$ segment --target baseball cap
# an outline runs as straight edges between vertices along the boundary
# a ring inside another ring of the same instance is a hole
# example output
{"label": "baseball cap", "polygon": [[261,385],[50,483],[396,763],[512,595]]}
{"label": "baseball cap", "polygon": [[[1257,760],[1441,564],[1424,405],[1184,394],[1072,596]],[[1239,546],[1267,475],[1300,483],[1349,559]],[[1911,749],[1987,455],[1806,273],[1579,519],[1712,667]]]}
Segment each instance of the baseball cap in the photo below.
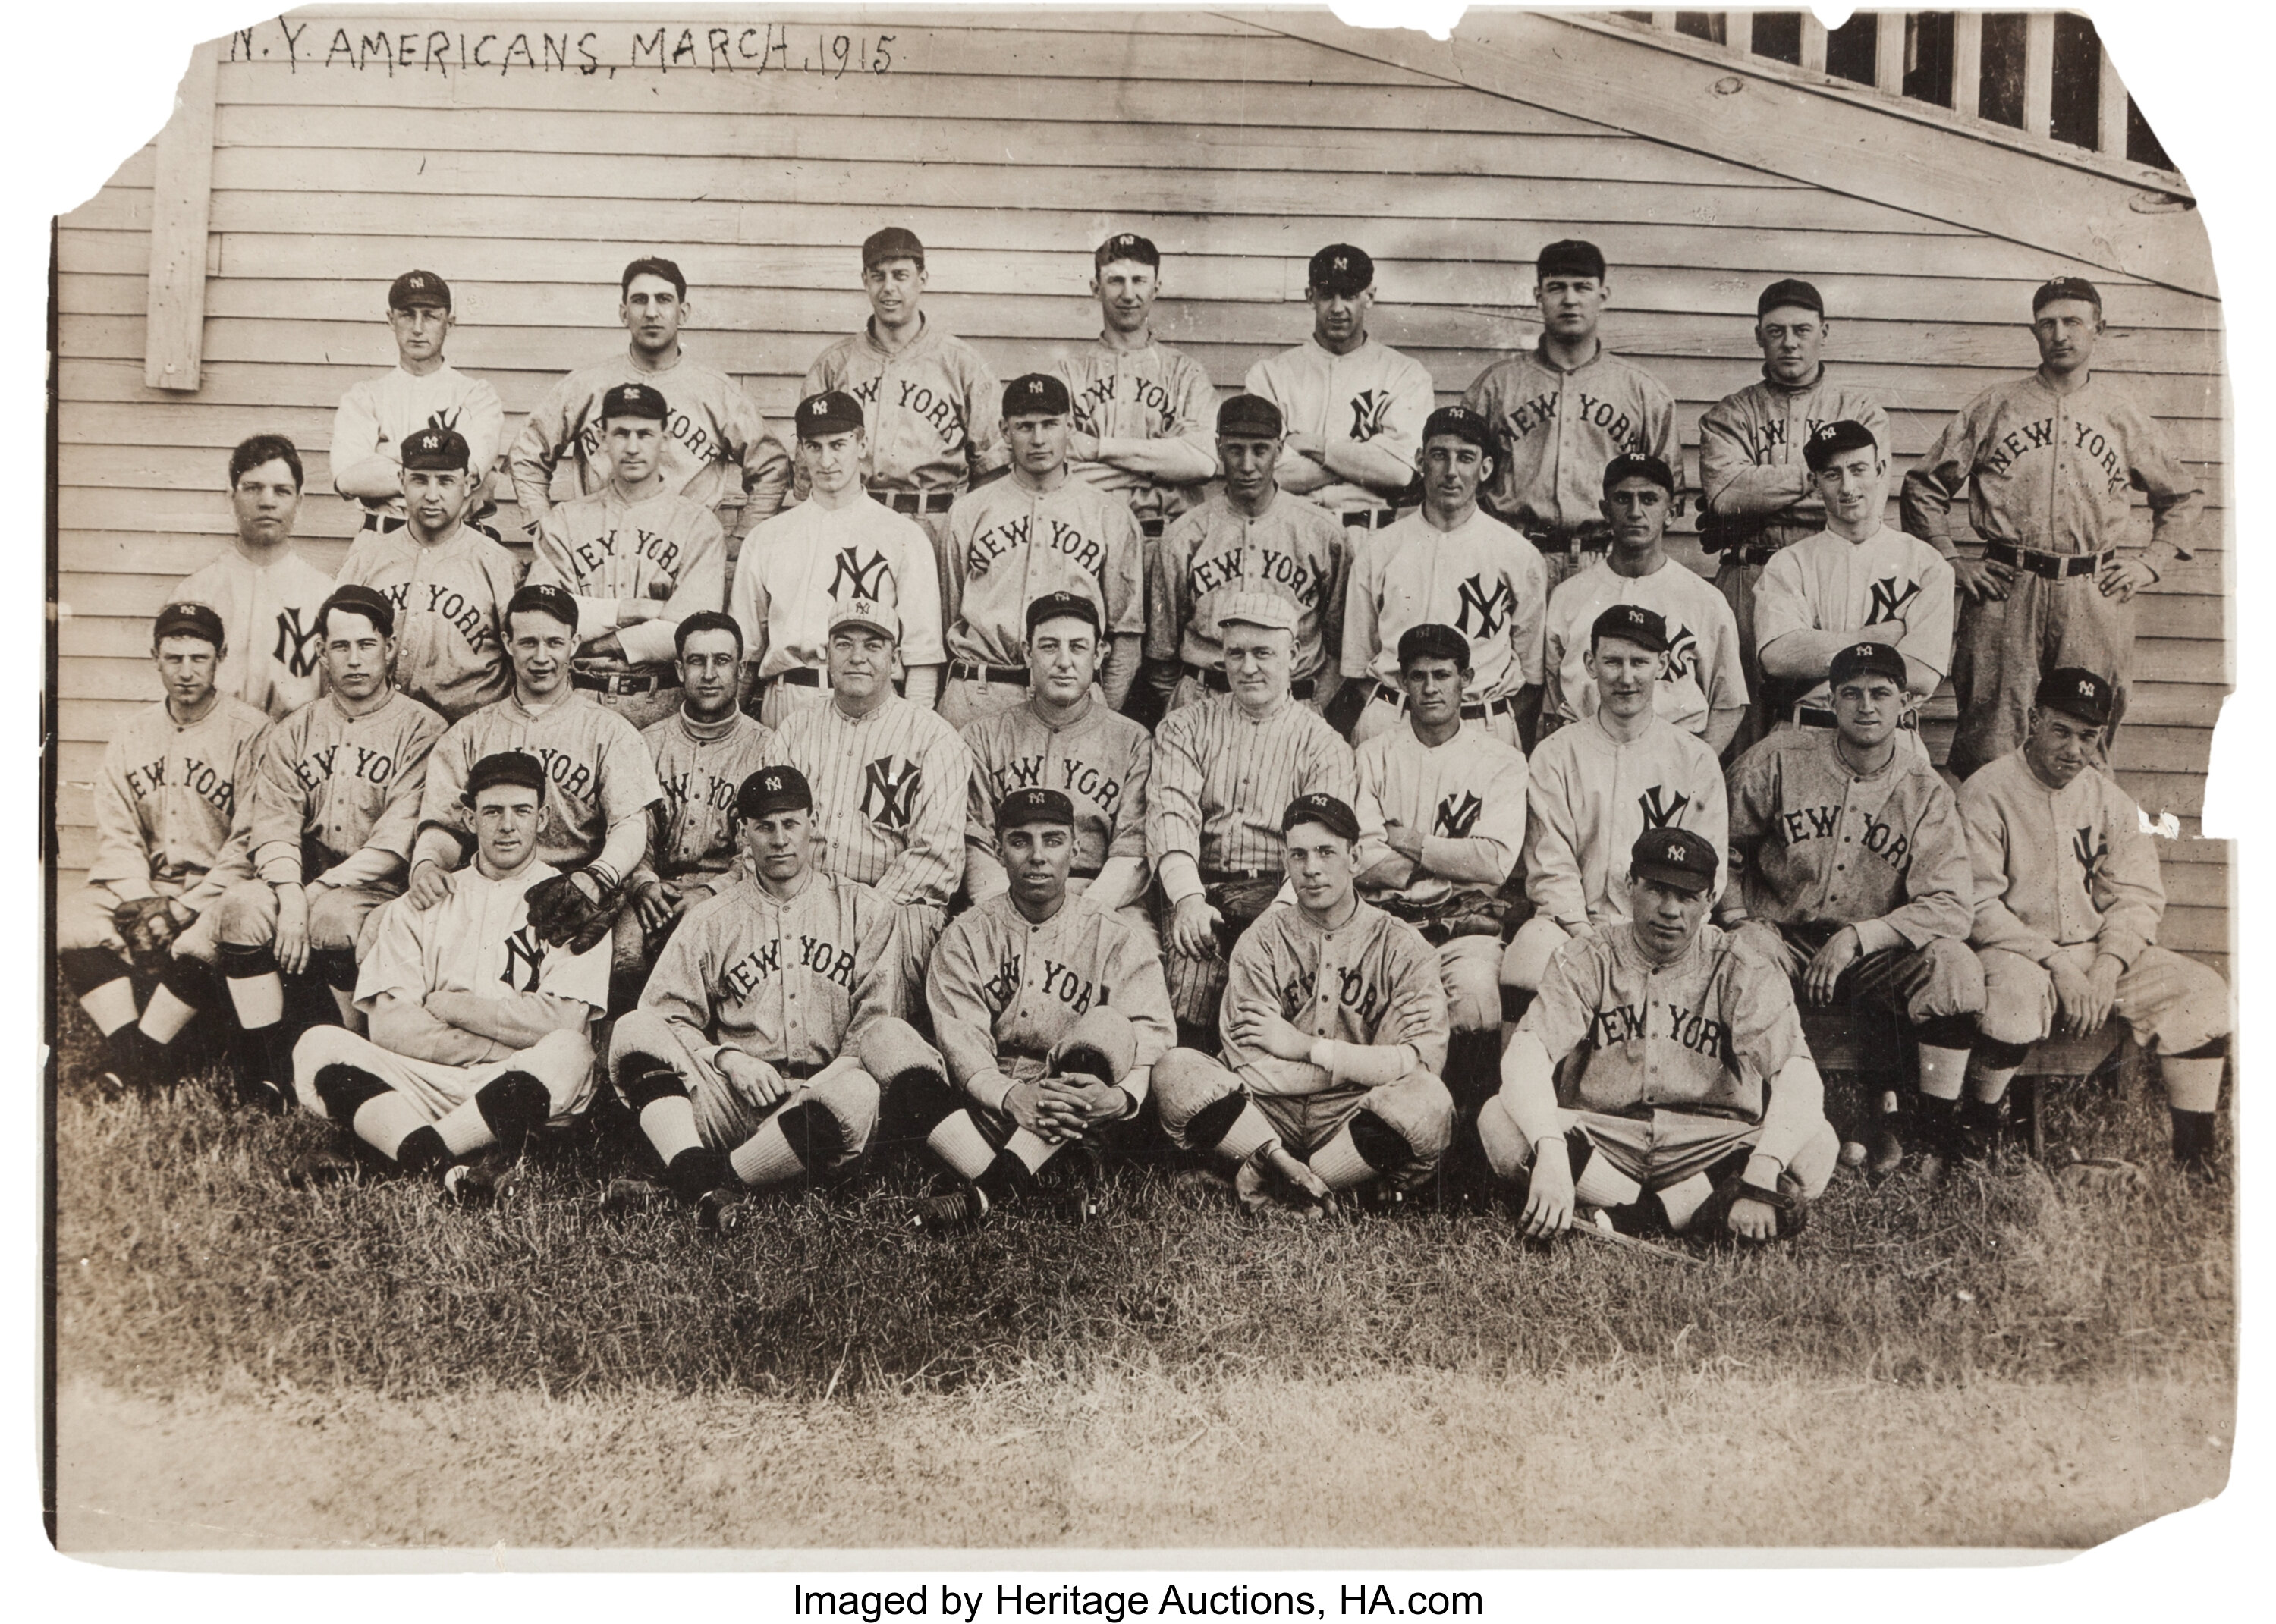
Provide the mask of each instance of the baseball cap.
{"label": "baseball cap", "polygon": [[2075,276],[2064,276],[2051,279],[2037,289],[2033,296],[2032,312],[2035,316],[2046,304],[2062,300],[2073,300],[2090,302],[2099,313],[2103,307],[2102,298],[2096,285],[2086,278]]}
{"label": "baseball cap", "polygon": [[469,771],[460,801],[470,807],[482,790],[504,785],[521,786],[542,793],[546,781],[544,769],[536,757],[526,752],[516,750],[489,754],[477,760]]}
{"label": "baseball cap", "polygon": [[1074,618],[1087,622],[1096,633],[1103,630],[1098,607],[1089,596],[1065,590],[1049,593],[1032,601],[1026,611],[1026,628],[1030,635],[1043,622],[1055,618]]}
{"label": "baseball cap", "polygon": [[1230,594],[1217,616],[1219,626],[1240,624],[1294,632],[1297,629],[1297,606],[1288,599],[1273,593],[1252,590]]}
{"label": "baseball cap", "polygon": [[861,405],[852,395],[832,390],[804,398],[800,403],[795,414],[796,433],[800,438],[809,439],[863,429],[866,424]]}
{"label": "baseball cap", "polygon": [[601,413],[603,420],[622,416],[663,421],[668,416],[664,398],[655,388],[634,382],[627,382],[612,386],[604,393]]}
{"label": "baseball cap", "polygon": [[1673,497],[1675,490],[1673,476],[1666,463],[1658,457],[1640,453],[1625,453],[1613,459],[1606,465],[1602,480],[1603,489],[1608,496],[1622,481],[1633,478],[1645,478],[1658,483]]}
{"label": "baseball cap", "polygon": [[1410,627],[1401,634],[1397,646],[1397,664],[1402,672],[1413,661],[1424,658],[1445,658],[1453,660],[1465,670],[1472,665],[1472,655],[1468,636],[1453,626],[1439,623],[1422,622]]}
{"label": "baseball cap", "polygon": [[2038,683],[2033,702],[2037,708],[2052,709],[2098,727],[2108,724],[2115,703],[2112,685],[2098,674],[2083,668],[2063,667],[2050,671]]}
{"label": "baseball cap", "polygon": [[1099,246],[1095,254],[1095,267],[1100,269],[1118,261],[1128,261],[1158,269],[1162,257],[1152,240],[1138,234],[1125,232],[1111,237]]}
{"label": "baseball cap", "polygon": [[1071,399],[1065,382],[1053,375],[1033,373],[1016,377],[1005,386],[1003,396],[1003,415],[1007,419],[1018,416],[1062,416],[1071,413]]}
{"label": "baseball cap", "polygon": [[735,811],[740,818],[752,819],[783,811],[810,810],[814,804],[811,788],[805,777],[796,767],[781,765],[764,768],[747,776],[737,788]]}
{"label": "baseball cap", "polygon": [[183,635],[204,639],[218,649],[225,646],[225,634],[220,617],[214,609],[201,602],[178,601],[163,605],[154,618],[153,644],[169,636]]}
{"label": "baseball cap", "polygon": [[1878,449],[1878,443],[1870,429],[1852,420],[1842,420],[1821,425],[1811,433],[1804,446],[1805,461],[1811,473],[1822,472],[1836,456],[1847,452],[1863,449]]}
{"label": "baseball cap", "polygon": [[1600,281],[1605,279],[1607,266],[1601,251],[1592,243],[1580,239],[1561,239],[1543,247],[1536,258],[1536,280],[1543,280],[1553,275],[1591,277]]}
{"label": "baseball cap", "polygon": [[404,468],[436,471],[468,469],[471,453],[466,439],[453,429],[428,428],[411,435],[402,442],[401,465]]}
{"label": "baseball cap", "polygon": [[1713,844],[1696,831],[1672,825],[1643,830],[1632,846],[1630,869],[1634,877],[1671,885],[1694,895],[1705,892],[1713,884],[1718,861]]}
{"label": "baseball cap", "polygon": [[900,226],[883,228],[864,240],[861,250],[863,269],[867,270],[886,262],[898,259],[912,260],[922,269],[925,262],[925,249],[914,232]]}
{"label": "baseball cap", "polygon": [[1665,652],[1668,647],[1665,618],[1658,612],[1637,603],[1615,603],[1600,613],[1592,624],[1589,647],[1593,650],[1605,637],[1613,637],[1654,652]]}
{"label": "baseball cap", "polygon": [[1351,295],[1369,288],[1374,281],[1374,262],[1363,250],[1349,244],[1331,244],[1315,254],[1309,263],[1308,285],[1319,292],[1338,295]]}
{"label": "baseball cap", "polygon": [[1828,672],[1828,683],[1834,687],[1860,675],[1871,674],[1890,678],[1902,689],[1908,677],[1904,656],[1895,644],[1870,640],[1842,647],[1830,658]]}
{"label": "baseball cap", "polygon": [[502,618],[509,623],[514,614],[529,611],[542,612],[560,622],[573,633],[579,624],[575,597],[563,587],[550,582],[527,583],[517,589],[509,600]]}
{"label": "baseball cap", "polygon": [[830,634],[852,626],[866,627],[897,641],[900,632],[898,614],[894,608],[878,600],[854,594],[838,599],[832,609],[829,627]]}
{"label": "baseball cap", "polygon": [[328,632],[328,616],[335,609],[364,616],[383,636],[392,636],[396,617],[392,603],[385,595],[366,585],[352,583],[336,588],[324,601],[315,618],[315,625],[321,632]]}
{"label": "baseball cap", "polygon": [[1072,828],[1075,820],[1071,799],[1062,792],[1043,787],[1028,787],[1013,790],[997,805],[994,825],[999,833],[1018,827],[1038,823],[1055,824]]}
{"label": "baseball cap", "polygon": [[388,297],[388,307],[391,310],[410,310],[422,307],[449,310],[453,307],[450,287],[440,277],[430,271],[413,269],[398,276],[391,284]]}
{"label": "baseball cap", "polygon": [[1809,282],[1796,278],[1786,278],[1772,283],[1764,289],[1757,300],[1757,318],[1773,309],[1782,307],[1799,307],[1809,309],[1823,316],[1826,308],[1818,290]]}
{"label": "baseball cap", "polygon": [[1464,406],[1451,405],[1434,409],[1426,419],[1422,437],[1423,444],[1437,436],[1454,436],[1488,452],[1493,449],[1490,425],[1482,414]]}
{"label": "baseball cap", "polygon": [[1281,831],[1284,836],[1301,823],[1317,823],[1347,841],[1356,841],[1361,834],[1355,812],[1347,802],[1329,793],[1316,792],[1297,797],[1288,804],[1281,822]]}
{"label": "baseball cap", "polygon": [[1251,436],[1277,438],[1284,433],[1284,421],[1280,410],[1273,402],[1256,395],[1243,393],[1230,398],[1218,407],[1217,433],[1220,436]]}

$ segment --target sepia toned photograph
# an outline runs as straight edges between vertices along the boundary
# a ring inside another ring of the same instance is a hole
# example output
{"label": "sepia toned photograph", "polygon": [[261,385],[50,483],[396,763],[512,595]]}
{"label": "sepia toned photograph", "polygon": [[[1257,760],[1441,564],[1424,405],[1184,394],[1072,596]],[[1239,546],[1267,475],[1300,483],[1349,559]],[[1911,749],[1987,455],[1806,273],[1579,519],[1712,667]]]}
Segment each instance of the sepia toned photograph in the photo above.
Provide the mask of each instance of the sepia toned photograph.
{"label": "sepia toned photograph", "polygon": [[[237,1569],[515,1552],[800,1569],[997,1552],[1005,1567],[1171,1552],[1301,1567],[1322,1552],[1402,1552],[1451,1567],[1631,1550],[1982,1563],[2075,1553],[2223,1493],[2236,1423],[2238,1129],[2231,843],[2204,832],[2214,724],[2235,681],[2226,338],[2207,220],[2090,16],[2070,11],[1469,11],[1448,36],[1344,23],[1329,10],[614,4],[308,7],[197,44],[163,128],[123,134],[110,179],[53,223],[49,311],[41,989],[45,1063],[44,1512],[56,1550],[95,1565]],[[1191,1574],[1139,1595],[1142,1613],[1487,1616],[1484,1592],[1446,1574],[1377,1605],[1299,1572],[1263,1593]],[[947,1620],[1121,1609],[1098,1594],[1009,1604],[977,1579],[929,1598]]]}

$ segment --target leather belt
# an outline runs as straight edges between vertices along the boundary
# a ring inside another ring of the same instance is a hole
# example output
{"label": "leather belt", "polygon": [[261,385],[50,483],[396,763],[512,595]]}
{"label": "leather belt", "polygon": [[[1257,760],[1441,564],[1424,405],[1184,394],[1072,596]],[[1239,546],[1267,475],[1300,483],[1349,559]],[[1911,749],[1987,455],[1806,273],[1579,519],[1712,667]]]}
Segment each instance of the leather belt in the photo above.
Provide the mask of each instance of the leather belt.
{"label": "leather belt", "polygon": [[1379,529],[1395,522],[1399,517],[1398,509],[1390,506],[1342,510],[1339,516],[1344,527]]}
{"label": "leather belt", "polygon": [[1554,532],[1544,529],[1533,529],[1524,532],[1528,539],[1543,553],[1600,552],[1607,550],[1610,539],[1594,540],[1576,533]]}
{"label": "leather belt", "polygon": [[[1462,719],[1481,719],[1491,714],[1504,714],[1515,717],[1516,706],[1514,699],[1506,696],[1485,702],[1467,702],[1460,708]],[[1374,697],[1377,700],[1392,704],[1403,713],[1408,709],[1408,697],[1402,691],[1377,681]]]}
{"label": "leather belt", "polygon": [[1725,556],[1734,558],[1743,565],[1759,566],[1766,564],[1781,550],[1777,547],[1757,543],[1750,543],[1725,549]]}
{"label": "leather belt", "polygon": [[800,1081],[809,1080],[825,1068],[822,1066],[808,1062],[784,1062],[776,1065],[774,1068],[780,1076],[788,1081]]}
{"label": "leather belt", "polygon": [[1071,869],[1069,876],[1070,880],[1079,879],[1087,880],[1095,879],[1103,870],[1095,867],[1089,869]]}
{"label": "leather belt", "polygon": [[2090,554],[2053,554],[1994,541],[1985,543],[1985,558],[2022,569],[2050,581],[2098,574],[2104,565],[2116,557],[2115,549]]}
{"label": "leather belt", "polygon": [[1142,538],[1149,540],[1159,539],[1165,532],[1167,520],[1158,517],[1140,519],[1138,522]]}
{"label": "leather belt", "polygon": [[375,510],[365,510],[361,527],[364,531],[377,534],[391,534],[404,527],[406,521],[403,518]]}
{"label": "leather belt", "polygon": [[825,686],[824,673],[812,667],[795,667],[761,679],[761,687],[776,683],[783,683],[796,687],[820,688]]}
{"label": "leather belt", "polygon": [[949,664],[948,673],[952,679],[971,680],[983,683],[998,682],[1014,685],[1024,687],[1030,685],[1030,673],[1026,667],[1004,667],[952,661]]}
{"label": "leather belt", "polygon": [[[1838,725],[1834,710],[1816,706],[1796,705],[1792,716],[1793,721],[1801,727],[1814,729],[1833,729]],[[1916,730],[1918,726],[1917,712],[1908,712],[1899,720],[1899,730]]]}
{"label": "leather belt", "polygon": [[681,683],[677,674],[667,674],[653,671],[594,673],[572,671],[571,679],[573,687],[614,696],[637,695],[665,687],[678,687]]}
{"label": "leather belt", "polygon": [[1251,868],[1249,869],[1202,870],[1202,877],[1205,885],[1222,885],[1227,884],[1248,882],[1264,878],[1285,878],[1283,870],[1279,869]]}
{"label": "leather belt", "polygon": [[956,493],[949,489],[900,490],[870,487],[868,492],[872,497],[898,512],[921,516],[929,512],[945,512],[953,502]]}
{"label": "leather belt", "polygon": [[[1221,668],[1210,667],[1196,667],[1189,664],[1185,667],[1186,673],[1209,691],[1225,694],[1231,692],[1229,680]],[[1291,697],[1300,701],[1309,701],[1316,691],[1316,681],[1311,678],[1294,680],[1290,687]]]}

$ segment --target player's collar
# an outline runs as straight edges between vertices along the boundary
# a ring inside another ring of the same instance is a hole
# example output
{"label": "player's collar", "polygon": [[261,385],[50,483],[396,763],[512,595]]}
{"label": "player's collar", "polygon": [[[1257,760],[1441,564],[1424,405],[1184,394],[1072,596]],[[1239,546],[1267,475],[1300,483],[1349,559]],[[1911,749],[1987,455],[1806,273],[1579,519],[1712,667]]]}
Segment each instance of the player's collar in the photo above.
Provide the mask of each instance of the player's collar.
{"label": "player's collar", "polygon": [[711,742],[726,737],[735,731],[742,713],[732,708],[724,717],[714,723],[702,723],[690,717],[684,703],[674,714],[682,731],[688,738],[700,742]]}
{"label": "player's collar", "polygon": [[1765,386],[1778,393],[1790,396],[1808,393],[1815,391],[1824,383],[1826,374],[1826,364],[1821,360],[1816,370],[1809,379],[1797,383],[1787,383],[1771,376],[1768,363],[1764,364],[1763,381]]}
{"label": "player's collar", "polygon": [[889,360],[912,355],[935,341],[937,333],[929,325],[929,315],[921,309],[918,314],[918,332],[898,350],[888,350],[878,339],[876,315],[865,319],[861,335],[864,343],[874,353]]}

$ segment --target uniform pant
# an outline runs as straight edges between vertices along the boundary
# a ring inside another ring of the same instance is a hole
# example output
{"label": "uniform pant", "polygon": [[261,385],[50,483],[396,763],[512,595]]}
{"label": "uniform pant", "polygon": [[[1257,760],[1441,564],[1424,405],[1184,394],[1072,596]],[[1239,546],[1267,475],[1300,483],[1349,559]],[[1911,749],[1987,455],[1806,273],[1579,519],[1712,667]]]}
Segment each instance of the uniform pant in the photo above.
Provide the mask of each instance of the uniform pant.
{"label": "uniform pant", "polygon": [[1536,914],[1520,926],[1501,957],[1499,980],[1503,985],[1536,992],[1555,953],[1570,937],[1564,929],[1545,914]]}
{"label": "uniform pant", "polygon": [[[383,905],[404,893],[400,884],[345,886],[323,891],[307,907],[308,945],[313,952],[357,952],[372,914]],[[217,918],[218,942],[228,945],[258,948],[274,944],[278,910],[276,891],[267,883],[255,879],[232,884],[209,912]]]}
{"label": "uniform pant", "polygon": [[1165,906],[1163,912],[1164,968],[1173,1013],[1179,1022],[1216,1029],[1220,1002],[1226,984],[1227,955],[1246,929],[1271,906],[1284,883],[1279,877],[1269,876],[1204,884],[1204,900],[1220,912],[1224,922],[1216,928],[1216,952],[1198,960],[1168,949],[1168,922],[1174,910]]}
{"label": "uniform pant", "polygon": [[[113,914],[123,900],[103,886],[87,885],[59,898],[55,919],[57,952],[103,948],[127,959],[132,956],[117,929]],[[169,949],[172,954],[211,966],[216,959],[219,941],[215,907],[209,907],[176,934]],[[176,883],[153,881],[154,892],[171,899],[181,895],[186,888]]]}
{"label": "uniform pant", "polygon": [[[1152,1091],[1165,1130],[1180,1147],[1240,1163],[1274,1137],[1294,1156],[1309,1159],[1349,1127],[1353,1142],[1368,1165],[1398,1188],[1414,1188],[1430,1179],[1448,1148],[1453,1128],[1453,1104],[1444,1081],[1419,1067],[1388,1084],[1369,1088],[1333,1088],[1306,1097],[1259,1093],[1219,1061],[1195,1050],[1172,1050],[1153,1067]],[[1265,1129],[1261,1135],[1243,1124],[1246,1106],[1261,1114]]]}
{"label": "uniform pant", "polygon": [[[1957,938],[1934,937],[1918,948],[1900,946],[1862,956],[1852,963],[1835,984],[1835,1002],[1896,1013],[1913,1027],[1951,1017],[1977,1014],[1984,1006],[1984,972],[1976,952]],[[1739,930],[1799,982],[1819,948],[1843,927],[1837,925],[1784,927],[1751,920]]]}
{"label": "uniform pant", "polygon": [[[1354,748],[1371,739],[1407,725],[1405,706],[1385,699],[1373,678],[1356,679],[1376,690],[1354,722],[1350,741]],[[1465,718],[1463,727],[1482,731],[1515,749],[1522,749],[1515,717],[1506,709],[1490,710],[1483,718]]]}
{"label": "uniform pant", "polygon": [[[1761,1143],[1764,1126],[1728,1118],[1662,1109],[1645,1116],[1616,1115],[1576,1109],[1560,1109],[1557,1114],[1560,1132],[1577,1132],[1610,1166],[1650,1191],[1665,1189],[1703,1172],[1739,1151],[1756,1150]],[[1838,1159],[1840,1145],[1832,1127],[1820,1115],[1785,1159],[1779,1187],[1787,1194],[1812,1200],[1824,1192]],[[1513,1180],[1526,1169],[1533,1147],[1498,1101],[1489,1108],[1493,1119],[1483,1135],[1490,1164],[1499,1179]]]}
{"label": "uniform pant", "polygon": [[687,1029],[643,1007],[628,1013],[617,1020],[609,1053],[611,1074],[628,1054],[643,1053],[670,1064],[686,1087],[701,1142],[714,1150],[732,1150],[752,1138],[770,1119],[795,1106],[812,1104],[837,1124],[838,1147],[819,1172],[837,1172],[850,1165],[866,1151],[876,1128],[880,1104],[880,1087],[853,1053],[843,1054],[808,1079],[793,1081],[787,1095],[768,1104],[738,1086],[705,1052],[685,1042]]}
{"label": "uniform pant", "polygon": [[2083,668],[2110,679],[2115,687],[2113,730],[2125,712],[2135,632],[2135,606],[2105,596],[2091,575],[2053,581],[2018,569],[2004,600],[1976,603],[1961,596],[1955,634],[1953,679],[1959,704],[1959,718],[1948,763],[1953,773],[1961,778],[2022,745],[2037,682],[2047,671],[2064,666]]}
{"label": "uniform pant", "polygon": [[635,694],[612,694],[588,689],[596,704],[619,716],[637,731],[675,713],[681,706],[684,693],[675,676],[671,684]]}
{"label": "uniform pant", "polygon": [[1471,924],[1498,922],[1504,907],[1498,897],[1460,892],[1445,902],[1423,909],[1402,904],[1398,898],[1369,899],[1412,926],[1437,950],[1453,1032],[1498,1031],[1501,1019],[1499,967],[1505,952],[1499,929],[1448,934],[1446,927],[1453,920]]}
{"label": "uniform pant", "polygon": [[764,684],[756,712],[757,719],[769,728],[779,732],[789,719],[807,706],[829,702],[831,692],[826,686],[808,687],[779,680],[771,680]]}
{"label": "uniform pant", "polygon": [[563,1126],[585,1110],[593,1097],[593,1050],[582,1030],[557,1030],[530,1047],[496,1060],[464,1066],[429,1061],[394,1053],[343,1028],[322,1024],[307,1029],[293,1050],[293,1088],[301,1106],[315,1116],[330,1118],[315,1086],[317,1074],[327,1065],[345,1065],[368,1074],[411,1102],[426,1121],[435,1122],[471,1099],[486,1084],[508,1071],[525,1071],[544,1085],[551,1108],[550,1125]]}
{"label": "uniform pant", "polygon": [[[2137,1043],[2166,1056],[2183,1055],[2231,1032],[2229,987],[2216,973],[2195,960],[2154,945],[2144,948],[2118,980],[2113,1016],[2126,1022]],[[1984,1036],[2000,1043],[2028,1046],[2049,1036],[2058,1008],[2049,970],[2023,955],[1999,949],[1978,950],[1985,983],[1985,1000],[1979,1024]],[[2098,950],[2089,942],[2061,950],[2061,957],[2083,975],[2090,971]]]}
{"label": "uniform pant", "polygon": [[1722,755],[1725,761],[1734,763],[1767,733],[1771,725],[1770,705],[1760,665],[1756,628],[1755,596],[1764,565],[1744,563],[1737,553],[1724,551],[1712,583],[1731,608],[1736,627],[1741,661],[1749,699],[1735,735]]}
{"label": "uniform pant", "polygon": [[944,679],[937,710],[941,718],[960,732],[972,723],[1007,711],[1026,703],[1030,696],[1030,687],[1026,683],[948,677],[944,666]]}

